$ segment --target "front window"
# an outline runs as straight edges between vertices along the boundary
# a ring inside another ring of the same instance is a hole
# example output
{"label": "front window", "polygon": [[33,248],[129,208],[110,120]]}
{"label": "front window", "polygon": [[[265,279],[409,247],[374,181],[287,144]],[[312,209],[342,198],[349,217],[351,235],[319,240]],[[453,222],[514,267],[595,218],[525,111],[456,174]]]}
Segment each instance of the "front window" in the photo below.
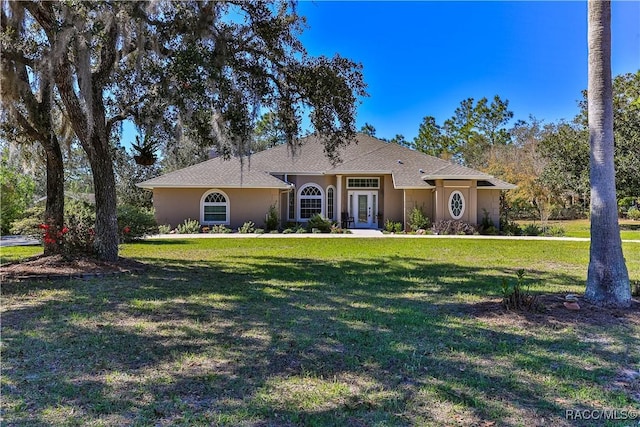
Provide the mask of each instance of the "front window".
{"label": "front window", "polygon": [[333,186],[329,186],[327,189],[327,218],[334,221],[335,217],[334,207],[335,205],[335,191]]}
{"label": "front window", "polygon": [[299,196],[299,216],[300,220],[306,220],[317,214],[322,215],[323,195],[321,188],[314,184],[307,184],[300,189]]}
{"label": "front window", "polygon": [[449,200],[449,210],[450,214],[453,219],[459,219],[463,216],[465,207],[464,202],[464,197],[460,191],[455,191],[451,193]]}
{"label": "front window", "polygon": [[206,224],[229,224],[229,208],[228,197],[223,192],[215,190],[209,193],[204,196],[201,205],[201,223]]}
{"label": "front window", "polygon": [[378,178],[360,177],[362,178],[347,178],[347,188],[370,189],[378,189],[380,186],[380,179]]}
{"label": "front window", "polygon": [[295,192],[291,190],[288,194],[288,219],[292,221],[295,221]]}

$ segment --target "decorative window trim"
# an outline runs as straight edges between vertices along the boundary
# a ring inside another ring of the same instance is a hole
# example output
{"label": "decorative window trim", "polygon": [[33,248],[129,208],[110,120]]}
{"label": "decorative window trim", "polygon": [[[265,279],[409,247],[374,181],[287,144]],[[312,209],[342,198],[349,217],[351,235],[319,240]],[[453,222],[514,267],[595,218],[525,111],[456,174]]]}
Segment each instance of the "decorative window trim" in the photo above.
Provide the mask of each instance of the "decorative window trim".
{"label": "decorative window trim", "polygon": [[[303,200],[319,200],[320,204],[320,210],[319,214],[324,216],[325,200],[325,193],[320,185],[313,183],[308,183],[302,186],[301,186],[297,193],[297,216],[299,222],[307,222],[309,218],[302,218],[302,208]],[[303,193],[306,189],[312,187],[318,190],[320,194],[312,196],[307,195],[303,195]]]}
{"label": "decorative window trim", "polygon": [[[448,203],[448,209],[451,216],[454,220],[458,220],[462,218],[464,214],[466,207],[466,202],[463,194],[459,191],[455,189],[450,195]],[[455,214],[454,209],[453,203],[455,197],[457,200],[456,196],[459,196],[459,200],[461,205],[459,209],[460,209],[458,215]]]}
{"label": "decorative window trim", "polygon": [[[217,189],[213,189],[204,193],[200,201],[200,223],[204,225],[210,225],[219,224],[230,225],[230,200],[227,194],[221,190]],[[225,221],[205,221],[205,206],[225,206]],[[225,198],[225,202],[209,202],[205,203],[205,201],[209,195],[213,194],[217,193],[221,195]]]}
{"label": "decorative window trim", "polygon": [[325,207],[327,219],[332,220],[336,220],[336,189],[334,185],[329,185],[326,190],[326,203]]}
{"label": "decorative window trim", "polygon": [[288,215],[287,217],[289,221],[295,221],[296,217],[296,210],[295,206],[296,198],[296,194],[294,190],[288,192],[288,202],[287,207],[288,211]]}
{"label": "decorative window trim", "polygon": [[[380,177],[347,177],[346,182],[346,188],[349,189],[359,190],[376,189],[380,189]],[[353,185],[355,181],[375,181],[376,183],[375,185],[363,186]]]}

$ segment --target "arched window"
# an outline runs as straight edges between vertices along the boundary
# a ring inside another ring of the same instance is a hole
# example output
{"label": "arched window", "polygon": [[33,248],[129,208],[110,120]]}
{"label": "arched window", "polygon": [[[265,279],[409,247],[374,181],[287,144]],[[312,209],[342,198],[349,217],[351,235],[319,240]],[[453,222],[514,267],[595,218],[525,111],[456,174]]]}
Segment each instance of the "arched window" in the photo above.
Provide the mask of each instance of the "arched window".
{"label": "arched window", "polygon": [[219,190],[212,190],[204,195],[201,201],[201,218],[200,220],[201,224],[229,224],[229,200],[226,194]]}
{"label": "arched window", "polygon": [[327,219],[331,220],[335,220],[336,219],[335,210],[335,189],[332,185],[327,188],[326,194],[327,192],[326,213]]}
{"label": "arched window", "polygon": [[465,204],[464,197],[460,191],[453,191],[450,196],[449,201],[449,211],[452,218],[456,220],[462,218],[465,208]]}
{"label": "arched window", "polygon": [[305,221],[315,215],[318,214],[322,215],[323,211],[323,200],[324,196],[321,188],[315,184],[306,184],[300,188],[298,197],[299,203],[299,219]]}

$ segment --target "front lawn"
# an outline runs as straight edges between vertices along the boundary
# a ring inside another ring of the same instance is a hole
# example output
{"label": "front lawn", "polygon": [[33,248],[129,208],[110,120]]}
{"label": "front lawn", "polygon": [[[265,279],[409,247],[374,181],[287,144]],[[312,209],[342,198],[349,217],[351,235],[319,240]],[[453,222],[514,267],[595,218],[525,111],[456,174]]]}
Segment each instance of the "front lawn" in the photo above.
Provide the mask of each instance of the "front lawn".
{"label": "front lawn", "polygon": [[[120,254],[151,265],[147,273],[106,278],[44,282],[2,283],[2,418],[5,425],[209,426],[378,425],[594,425],[565,420],[565,410],[637,409],[640,402],[640,314],[637,310],[596,316],[587,310],[560,313],[557,308],[546,314],[504,312],[499,305],[502,278],[514,281],[516,269],[525,268],[527,285],[535,293],[583,293],[589,242],[427,239],[183,239],[124,244]],[[640,280],[640,243],[623,245],[632,281]],[[13,248],[2,248],[3,260],[14,259]]]}
{"label": "front lawn", "polygon": [[[563,229],[566,237],[571,237],[590,238],[590,221],[587,219],[581,219],[579,220],[555,220],[547,221],[546,227],[559,227]],[[622,240],[640,240],[640,221],[636,221],[625,219],[619,219],[620,232]],[[534,224],[541,226],[541,221],[516,221],[519,225]]]}

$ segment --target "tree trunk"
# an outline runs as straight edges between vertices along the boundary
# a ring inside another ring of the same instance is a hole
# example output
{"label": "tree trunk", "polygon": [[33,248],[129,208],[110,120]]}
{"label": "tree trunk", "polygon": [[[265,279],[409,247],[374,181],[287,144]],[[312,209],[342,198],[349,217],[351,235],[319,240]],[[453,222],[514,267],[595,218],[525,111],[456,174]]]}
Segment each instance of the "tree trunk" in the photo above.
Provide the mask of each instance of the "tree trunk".
{"label": "tree trunk", "polygon": [[[45,221],[48,225],[53,227],[52,231],[56,232],[62,230],[64,226],[64,169],[62,153],[58,142],[54,135],[52,136],[50,142],[44,145],[46,156],[46,193],[47,195],[45,213]],[[61,253],[63,250],[63,246],[58,238],[56,241],[45,241],[44,248],[44,255],[52,255]]]}
{"label": "tree trunk", "polygon": [[591,209],[591,236],[590,257],[585,298],[598,306],[629,307],[631,303],[631,294],[628,273],[623,255],[617,212],[614,160],[613,113],[613,98],[611,74],[611,5],[609,1],[589,0],[588,5],[588,112],[590,151]]}
{"label": "tree trunk", "polygon": [[99,154],[94,156],[90,156],[89,159],[92,171],[95,192],[96,210],[96,232],[94,245],[98,258],[107,261],[116,261],[118,258],[118,245],[117,206],[115,176],[113,169],[113,163],[107,142],[101,140],[106,138],[105,134],[96,133],[92,136],[93,146]]}

